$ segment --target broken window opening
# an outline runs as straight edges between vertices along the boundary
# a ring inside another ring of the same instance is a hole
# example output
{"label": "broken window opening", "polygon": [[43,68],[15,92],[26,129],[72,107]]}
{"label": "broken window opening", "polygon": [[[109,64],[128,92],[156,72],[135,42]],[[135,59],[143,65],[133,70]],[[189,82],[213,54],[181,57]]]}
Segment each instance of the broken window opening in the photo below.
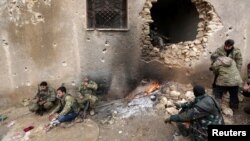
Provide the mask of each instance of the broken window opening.
{"label": "broken window opening", "polygon": [[127,23],[127,0],[87,0],[87,28],[96,29],[126,29],[128,24]]}
{"label": "broken window opening", "polygon": [[177,43],[183,41],[191,41],[195,39],[196,39],[197,30],[197,26],[199,21],[199,14],[195,6],[191,1],[192,0],[159,0],[155,3],[153,3],[153,5],[151,9],[151,15],[154,22],[150,24],[150,36],[152,40],[152,44],[155,46],[160,45],[158,46],[163,46],[170,43]]}

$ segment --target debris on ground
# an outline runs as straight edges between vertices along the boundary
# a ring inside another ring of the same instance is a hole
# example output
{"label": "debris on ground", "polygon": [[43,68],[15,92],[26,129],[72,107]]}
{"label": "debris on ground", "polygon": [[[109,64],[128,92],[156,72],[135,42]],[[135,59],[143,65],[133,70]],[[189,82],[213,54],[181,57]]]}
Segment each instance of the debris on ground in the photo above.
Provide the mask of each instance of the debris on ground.
{"label": "debris on ground", "polygon": [[[79,123],[75,122],[68,128],[58,126],[49,132],[44,132],[44,125],[49,122],[47,113],[43,116],[39,116],[27,113],[27,107],[21,107],[8,110],[8,118],[3,126],[9,130],[4,133],[0,133],[0,137],[3,136],[2,141],[21,140],[48,141],[46,140],[56,141],[62,139],[66,140],[77,141],[81,138],[83,140],[99,141],[112,140],[118,140],[122,141],[131,140],[142,140],[149,141],[153,140],[166,141],[178,140],[183,141],[190,141],[190,139],[176,134],[177,128],[175,124],[164,124],[164,118],[172,114],[177,114],[180,110],[174,105],[177,103],[185,103],[193,100],[194,96],[192,90],[192,85],[188,84],[182,84],[175,82],[163,82],[162,84],[149,80],[145,80],[133,91],[132,91],[127,98],[110,101],[101,101],[97,107],[94,116],[88,116],[84,121]],[[236,113],[228,106],[229,96],[225,95],[222,101],[223,116],[226,124],[249,124],[249,117],[244,114],[242,105],[240,103],[240,109]],[[207,88],[207,94],[211,95],[212,90]],[[23,132],[24,127],[27,127],[27,132]],[[245,99],[241,102],[244,103]]]}
{"label": "debris on ground", "polygon": [[0,122],[1,122],[7,119],[8,117],[5,115],[1,115],[0,113]]}

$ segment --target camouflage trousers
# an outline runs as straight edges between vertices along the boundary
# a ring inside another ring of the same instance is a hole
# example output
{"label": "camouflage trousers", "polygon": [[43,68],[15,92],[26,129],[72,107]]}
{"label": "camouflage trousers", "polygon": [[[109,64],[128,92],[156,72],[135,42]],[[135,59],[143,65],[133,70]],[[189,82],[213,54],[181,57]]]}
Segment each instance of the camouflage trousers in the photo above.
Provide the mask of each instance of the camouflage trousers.
{"label": "camouflage trousers", "polygon": [[84,104],[88,101],[90,102],[90,108],[94,109],[96,106],[97,100],[98,100],[97,96],[90,94],[85,94],[83,99],[78,99],[78,102],[81,108],[83,109],[84,108]]}
{"label": "camouflage trousers", "polygon": [[32,103],[34,102],[30,103],[29,108],[30,111],[33,112],[37,112],[39,110],[46,110],[46,111],[51,109],[54,105],[52,102],[46,102],[46,103],[42,105],[38,105],[37,103]]}

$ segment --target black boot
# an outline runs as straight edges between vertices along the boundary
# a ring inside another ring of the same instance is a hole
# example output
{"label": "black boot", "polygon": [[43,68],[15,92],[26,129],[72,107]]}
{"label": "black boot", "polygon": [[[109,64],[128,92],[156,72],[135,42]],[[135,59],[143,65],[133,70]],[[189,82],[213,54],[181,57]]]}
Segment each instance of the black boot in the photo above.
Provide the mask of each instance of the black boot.
{"label": "black boot", "polygon": [[43,112],[40,108],[37,112],[36,110],[36,114],[40,116],[43,116]]}
{"label": "black boot", "polygon": [[239,104],[236,104],[230,103],[229,106],[232,110],[233,109],[237,110],[239,106]]}

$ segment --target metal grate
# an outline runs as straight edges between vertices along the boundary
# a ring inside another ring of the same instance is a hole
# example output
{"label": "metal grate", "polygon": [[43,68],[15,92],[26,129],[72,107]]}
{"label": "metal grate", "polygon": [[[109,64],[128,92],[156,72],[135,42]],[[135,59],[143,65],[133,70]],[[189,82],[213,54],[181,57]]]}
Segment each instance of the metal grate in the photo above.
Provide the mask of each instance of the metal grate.
{"label": "metal grate", "polygon": [[127,26],[127,0],[87,0],[87,4],[88,22],[87,24],[88,28],[126,28]]}

